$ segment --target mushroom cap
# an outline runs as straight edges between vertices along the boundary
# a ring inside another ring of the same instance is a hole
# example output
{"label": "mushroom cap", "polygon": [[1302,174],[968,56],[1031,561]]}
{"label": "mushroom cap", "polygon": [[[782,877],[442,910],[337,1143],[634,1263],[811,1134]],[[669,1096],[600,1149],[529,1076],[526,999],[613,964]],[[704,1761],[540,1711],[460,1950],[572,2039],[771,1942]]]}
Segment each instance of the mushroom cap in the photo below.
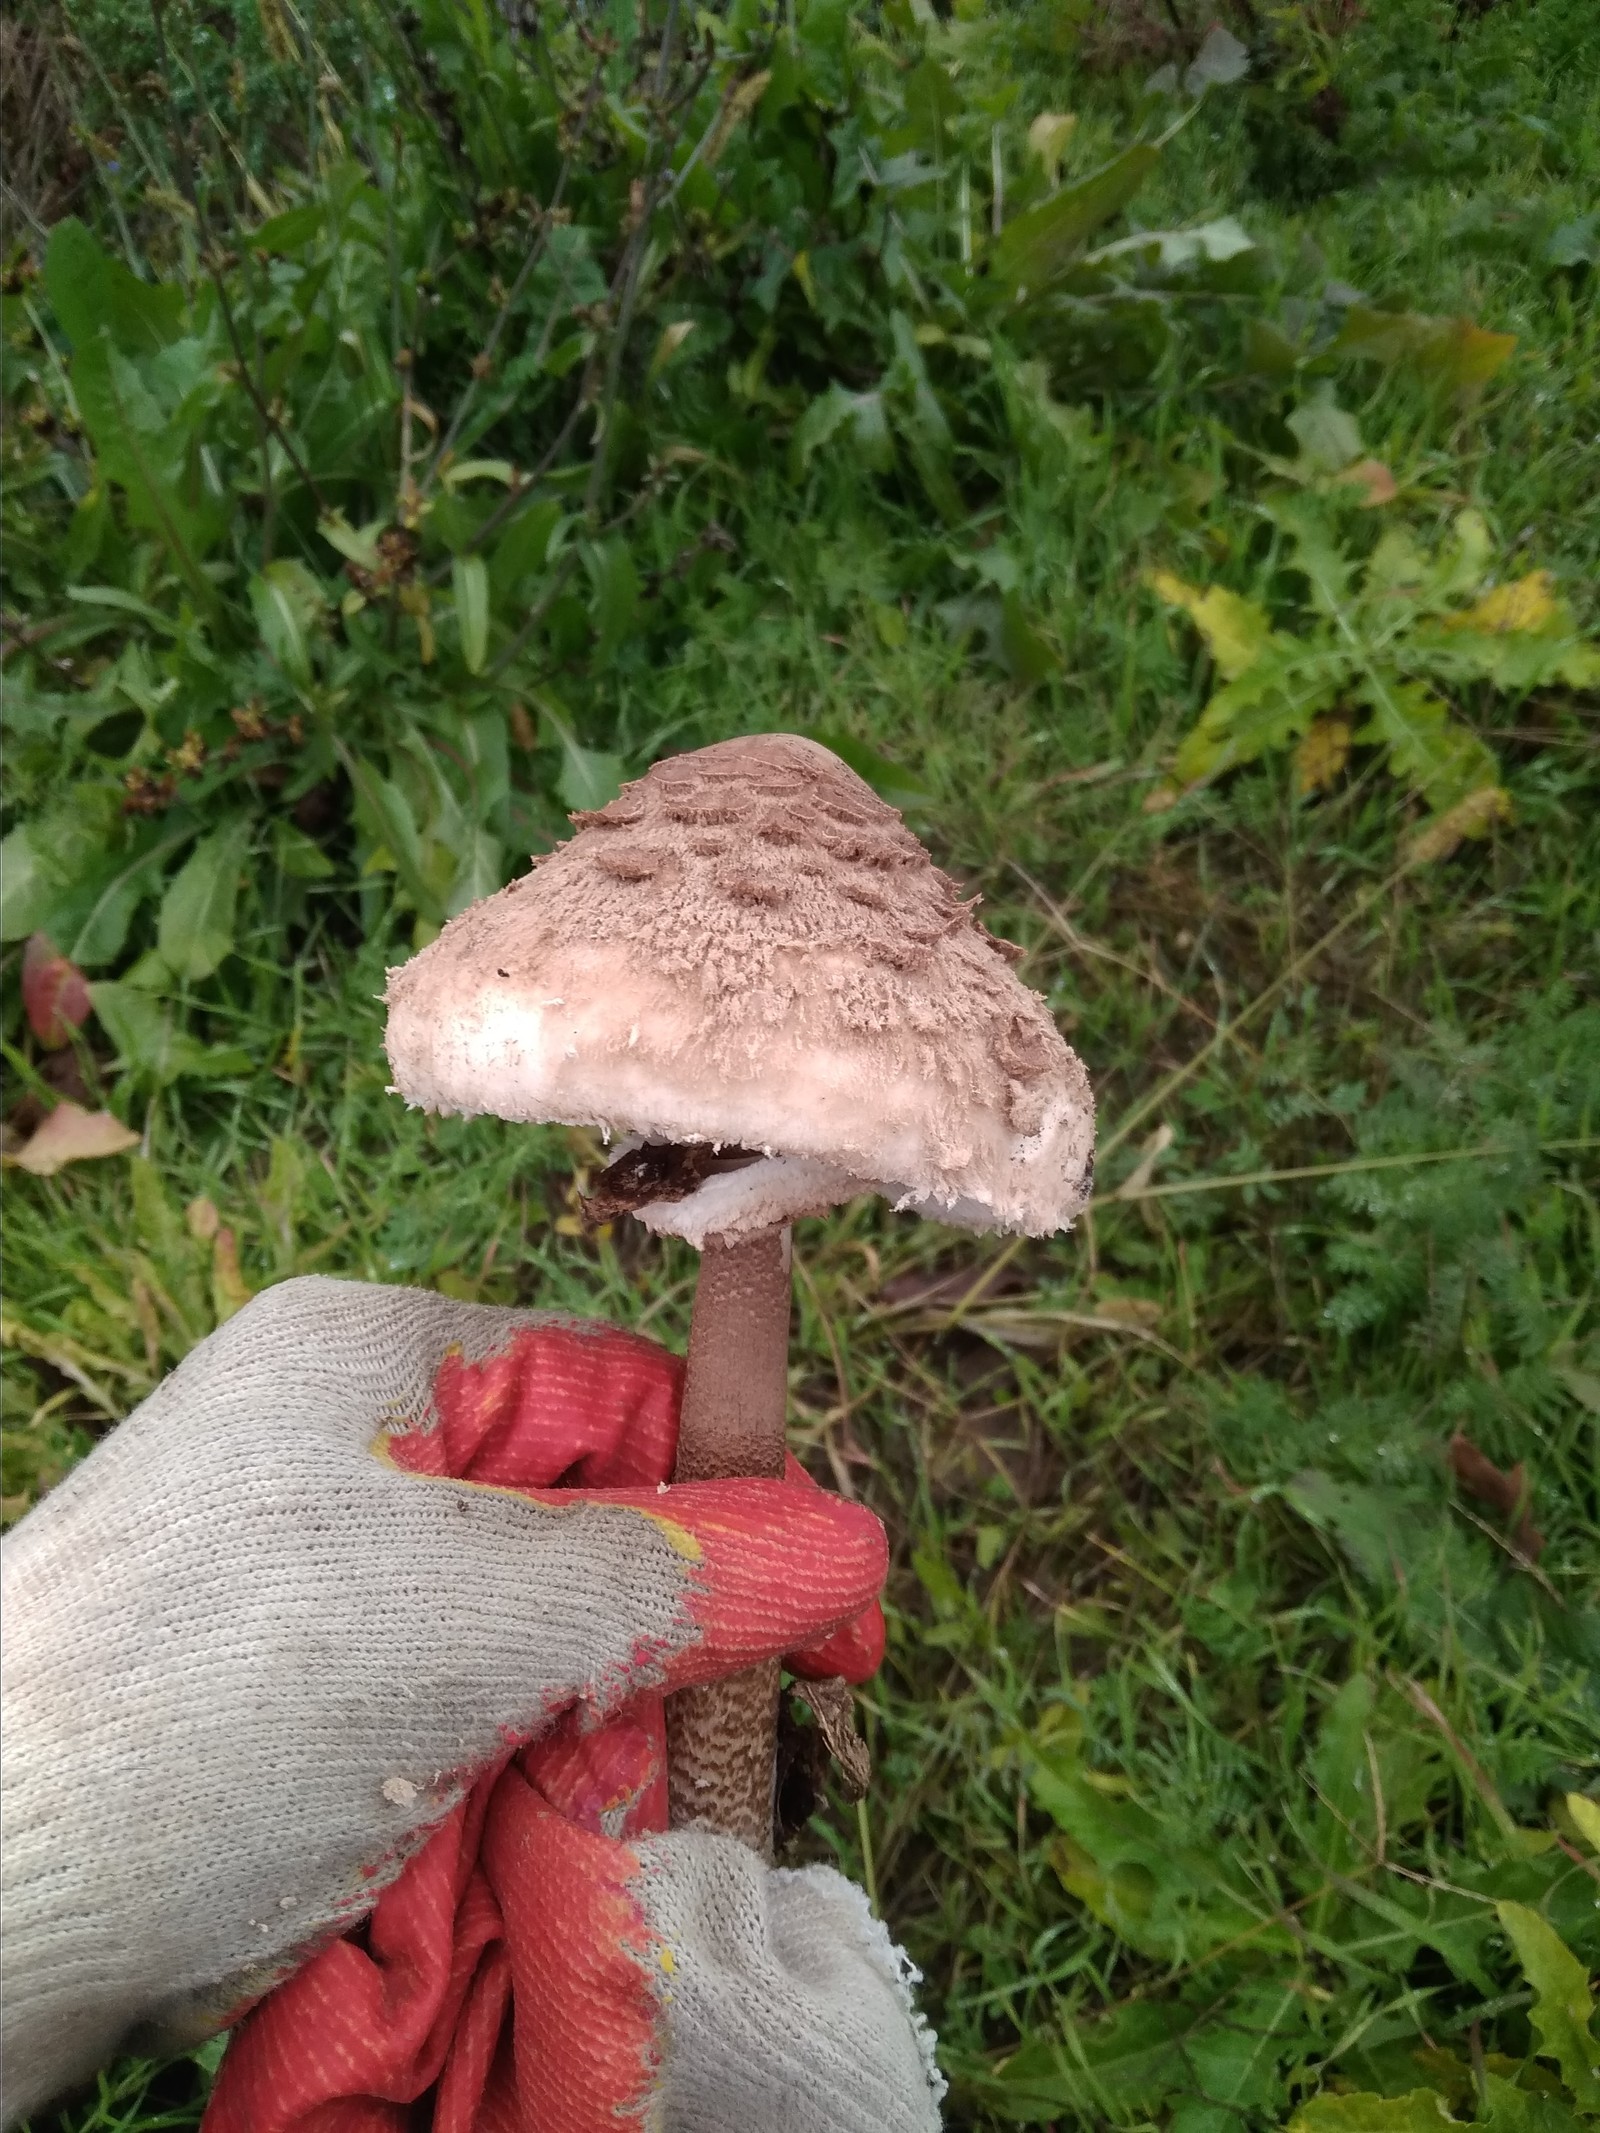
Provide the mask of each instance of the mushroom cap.
{"label": "mushroom cap", "polygon": [[1093,1102],[1087,1075],[1039,998],[1012,974],[1013,949],[989,935],[899,816],[825,747],[796,735],[738,738],[659,763],[599,812],[572,817],[578,833],[501,891],[464,911],[412,960],[388,974],[386,1047],[399,1094],[428,1110],[595,1127],[609,1136],[759,1150],[762,1159],[712,1175],[686,1197],[638,1209],[648,1226],[695,1242],[740,1236],[873,1190],[904,1206],[973,1228],[1045,1234],[1071,1224],[1092,1181]]}

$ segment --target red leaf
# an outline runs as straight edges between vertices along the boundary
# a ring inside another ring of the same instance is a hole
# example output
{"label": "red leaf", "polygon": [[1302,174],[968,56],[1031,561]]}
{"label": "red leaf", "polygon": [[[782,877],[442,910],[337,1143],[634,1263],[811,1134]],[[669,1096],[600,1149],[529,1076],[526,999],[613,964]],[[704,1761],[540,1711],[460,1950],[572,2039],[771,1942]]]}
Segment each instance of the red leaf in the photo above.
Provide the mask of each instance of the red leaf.
{"label": "red leaf", "polygon": [[1512,1537],[1515,1548],[1530,1561],[1536,1561],[1544,1545],[1544,1535],[1531,1523],[1530,1507],[1531,1490],[1523,1461],[1506,1471],[1500,1470],[1465,1434],[1458,1432],[1451,1437],[1448,1448],[1449,1464],[1461,1489],[1500,1514],[1505,1521],[1517,1521]]}
{"label": "red leaf", "polygon": [[70,1042],[72,1032],[84,1022],[92,1009],[88,983],[82,971],[56,949],[49,937],[41,932],[30,937],[24,953],[22,987],[27,1019],[36,1038],[47,1049],[57,1049]]}

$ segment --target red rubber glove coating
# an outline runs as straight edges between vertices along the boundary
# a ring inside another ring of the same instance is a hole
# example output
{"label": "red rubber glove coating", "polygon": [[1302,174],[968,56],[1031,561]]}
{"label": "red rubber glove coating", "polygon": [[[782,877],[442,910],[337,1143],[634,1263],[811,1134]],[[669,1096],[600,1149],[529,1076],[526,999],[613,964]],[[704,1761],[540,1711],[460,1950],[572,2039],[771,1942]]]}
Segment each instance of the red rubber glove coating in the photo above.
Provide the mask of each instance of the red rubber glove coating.
{"label": "red rubber glove coating", "polygon": [[786,1479],[659,1486],[673,1470],[682,1361],[637,1335],[549,1326],[521,1327],[502,1356],[475,1364],[449,1359],[435,1382],[436,1423],[385,1440],[384,1453],[414,1472],[516,1490],[552,1506],[583,1500],[625,1505],[666,1526],[687,1560],[689,1608],[700,1636],[676,1652],[637,1650],[636,1663],[660,1667],[664,1686],[612,1706],[627,1684],[592,1685],[535,1745],[516,1747],[476,1781],[349,1936],[324,1945],[243,2019],[220,2068],[201,2133],[411,2133],[415,2102],[432,2090],[434,2133],[611,2133],[620,2116],[640,2107],[657,2072],[662,1951],[629,1889],[640,1862],[625,1840],[667,1826],[663,1693],[783,1653],[796,1673],[864,1680],[882,1657],[885,1538],[872,1514],[823,1494],[791,1457]]}

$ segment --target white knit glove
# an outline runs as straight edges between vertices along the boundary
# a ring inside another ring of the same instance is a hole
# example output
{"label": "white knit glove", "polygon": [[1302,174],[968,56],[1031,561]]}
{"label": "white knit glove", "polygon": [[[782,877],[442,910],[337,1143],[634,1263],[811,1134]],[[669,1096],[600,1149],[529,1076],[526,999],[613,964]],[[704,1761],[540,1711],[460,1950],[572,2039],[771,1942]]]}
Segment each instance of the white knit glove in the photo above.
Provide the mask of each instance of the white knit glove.
{"label": "white knit glove", "polygon": [[[648,1438],[653,1470],[670,1470],[677,1366],[630,1335],[413,1292],[306,1278],[264,1293],[202,1346],[4,1541],[0,1707],[4,1730],[0,1943],[6,2121],[29,2112],[132,2040],[202,2036],[333,1929],[356,1920],[508,1740],[533,1737],[573,1704],[608,1713],[644,1687],[676,1688],[809,1645],[866,1606],[882,1581],[883,1535],[869,1513],[788,1481],[594,1488],[590,1477],[631,1479],[629,1442]],[[670,2035],[685,2039],[663,2083],[671,2126],[932,2127],[938,2118],[894,1956],[847,1883],[770,1872],[730,1841],[651,1839],[652,1890],[683,1967]],[[441,1432],[442,1389],[452,1372],[456,1407],[495,1390],[551,1431],[551,1478],[582,1491],[540,1500],[411,1471]],[[787,2094],[793,2068],[834,2058],[819,2023],[843,2040],[842,2093]]]}

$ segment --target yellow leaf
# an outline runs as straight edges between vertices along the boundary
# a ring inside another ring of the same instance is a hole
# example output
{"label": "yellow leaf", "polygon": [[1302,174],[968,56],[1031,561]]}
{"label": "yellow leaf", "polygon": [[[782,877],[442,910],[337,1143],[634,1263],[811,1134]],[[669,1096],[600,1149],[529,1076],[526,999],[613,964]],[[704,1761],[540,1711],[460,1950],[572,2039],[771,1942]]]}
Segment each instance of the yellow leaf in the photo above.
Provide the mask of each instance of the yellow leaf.
{"label": "yellow leaf", "polygon": [[1425,824],[1410,842],[1406,855],[1411,864],[1425,864],[1451,855],[1464,839],[1484,837],[1495,823],[1509,821],[1513,813],[1509,794],[1500,786],[1487,786],[1479,789]]}
{"label": "yellow leaf", "polygon": [[1163,600],[1186,611],[1199,629],[1223,678],[1231,682],[1253,665],[1270,638],[1270,623],[1264,609],[1221,587],[1196,588],[1166,571],[1149,572],[1147,581]]}
{"label": "yellow leaf", "polygon": [[702,165],[709,168],[716,163],[737,127],[759,104],[772,77],[769,68],[750,75],[727,92],[720,110],[707,137],[701,155]]}
{"label": "yellow leaf", "polygon": [[1042,112],[1030,123],[1027,136],[1029,147],[1043,166],[1052,190],[1058,185],[1061,159],[1077,125],[1076,114]]}
{"label": "yellow leaf", "polygon": [[221,1225],[214,1234],[211,1276],[213,1309],[219,1325],[250,1300],[254,1292],[244,1278],[240,1266],[235,1233],[231,1227]]}
{"label": "yellow leaf", "polygon": [[48,1116],[19,1151],[6,1159],[34,1175],[51,1176],[68,1163],[120,1154],[137,1146],[140,1136],[108,1112],[89,1112],[71,1101],[64,1101]]}
{"label": "yellow leaf", "polygon": [[1585,1840],[1596,1853],[1600,1855],[1600,1802],[1580,1794],[1567,1794],[1565,1803],[1573,1821]]}
{"label": "yellow leaf", "polygon": [[1560,614],[1553,590],[1553,576],[1548,570],[1536,570],[1513,582],[1496,587],[1465,612],[1449,617],[1447,626],[1499,633],[1535,633],[1548,627]]}
{"label": "yellow leaf", "polygon": [[1330,787],[1345,766],[1351,746],[1351,726],[1347,719],[1335,713],[1316,718],[1296,747],[1294,761],[1296,789],[1302,796]]}

